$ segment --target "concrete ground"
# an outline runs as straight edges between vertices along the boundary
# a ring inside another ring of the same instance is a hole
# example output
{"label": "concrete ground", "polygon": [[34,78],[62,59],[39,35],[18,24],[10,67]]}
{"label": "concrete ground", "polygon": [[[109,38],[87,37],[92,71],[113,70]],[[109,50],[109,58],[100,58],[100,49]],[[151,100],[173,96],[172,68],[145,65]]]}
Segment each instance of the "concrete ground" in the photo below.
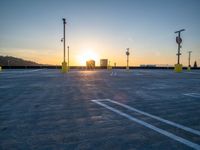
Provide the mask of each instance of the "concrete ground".
{"label": "concrete ground", "polygon": [[124,70],[114,70],[113,72],[105,70],[89,71],[83,71],[73,70],[66,74],[61,74],[59,70],[53,69],[42,69],[38,70],[5,70],[0,73],[0,150],[27,150],[31,149],[44,150],[56,150],[87,149],[108,150],[112,149],[145,150],[179,150],[200,149],[200,71],[198,70],[189,72],[175,73],[171,70],[132,70],[128,72]]}

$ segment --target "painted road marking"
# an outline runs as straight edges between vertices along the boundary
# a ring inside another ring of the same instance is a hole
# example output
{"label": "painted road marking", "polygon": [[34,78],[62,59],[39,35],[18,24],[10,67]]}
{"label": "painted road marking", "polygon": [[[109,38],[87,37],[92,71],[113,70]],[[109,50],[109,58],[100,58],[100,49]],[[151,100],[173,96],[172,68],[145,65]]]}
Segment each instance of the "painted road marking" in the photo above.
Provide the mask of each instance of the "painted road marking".
{"label": "painted road marking", "polygon": [[37,72],[37,71],[46,70],[44,69],[36,69],[32,70],[34,69],[26,70],[23,69],[23,70],[18,69],[20,70],[11,71],[7,71],[6,69],[6,72],[2,72],[2,73],[7,74],[13,74],[17,73],[15,74],[24,73]]}
{"label": "painted road marking", "polygon": [[198,93],[187,93],[185,94],[182,95],[193,97],[198,98],[200,98],[200,94]]}
{"label": "painted road marking", "polygon": [[152,125],[136,118],[123,112],[112,107],[105,104],[98,100],[92,100],[92,102],[93,102],[112,111],[124,117],[129,119],[130,120],[142,125],[155,131],[172,139],[179,142],[184,144],[188,146],[197,150],[200,150],[200,145],[192,142],[176,135],[174,134],[159,128]]}
{"label": "painted road marking", "polygon": [[112,76],[117,76],[117,72],[115,71],[111,71],[113,72],[109,75]]}
{"label": "painted road marking", "polygon": [[195,74],[200,75],[200,73],[196,72],[185,72],[183,73]]}
{"label": "painted road marking", "polygon": [[130,110],[144,115],[157,120],[165,123],[170,125],[181,129],[196,135],[200,136],[200,131],[193,129],[177,123],[170,121],[154,115],[148,113],[137,109],[121,103],[108,99],[104,99],[104,101],[108,101],[115,104],[119,105],[125,108]]}
{"label": "painted road marking", "polygon": [[165,84],[161,84],[163,83],[159,84],[154,84],[149,87],[142,87],[145,89],[151,90],[164,89],[170,88],[170,86]]}

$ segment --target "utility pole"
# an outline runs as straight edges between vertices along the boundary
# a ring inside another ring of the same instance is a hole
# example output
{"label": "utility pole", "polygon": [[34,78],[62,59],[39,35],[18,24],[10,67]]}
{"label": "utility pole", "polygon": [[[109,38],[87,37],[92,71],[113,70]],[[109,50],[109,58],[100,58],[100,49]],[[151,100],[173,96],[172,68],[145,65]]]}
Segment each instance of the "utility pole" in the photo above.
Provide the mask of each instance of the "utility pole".
{"label": "utility pole", "polygon": [[181,72],[182,70],[182,65],[180,63],[180,57],[181,53],[180,52],[182,40],[181,36],[181,32],[185,31],[185,29],[182,29],[178,31],[175,31],[176,35],[177,33],[178,35],[176,38],[176,42],[178,45],[178,49],[177,58],[178,56],[177,64],[175,66],[175,71],[177,72]]}
{"label": "utility pole", "polygon": [[64,56],[63,55],[64,59],[63,57],[62,69],[63,74],[64,73],[68,71],[67,64],[65,60],[65,31],[66,19],[65,18],[61,19],[63,20],[63,38],[60,40],[63,42]]}
{"label": "utility pole", "polygon": [[178,35],[176,38],[176,41],[178,45],[178,54],[177,52],[178,59],[177,64],[180,64],[180,57],[181,53],[180,52],[181,45],[180,45],[182,42],[181,36],[181,32],[185,31],[185,29],[181,29],[181,30],[174,32],[179,34]]}
{"label": "utility pole", "polygon": [[67,47],[68,49],[68,71],[69,69],[69,46]]}
{"label": "utility pole", "polygon": [[63,59],[65,63],[65,31],[66,20],[67,19],[63,18],[63,39],[64,41],[63,41],[64,55],[64,59]]}
{"label": "utility pole", "polygon": [[191,69],[190,61],[191,59],[191,55],[192,51],[188,51],[189,56],[188,57],[188,66],[187,70],[190,71]]}
{"label": "utility pole", "polygon": [[191,67],[190,61],[191,59],[191,55],[192,51],[187,52],[189,53],[188,60],[188,67]]}
{"label": "utility pole", "polygon": [[126,69],[129,70],[129,54],[130,56],[129,48],[126,49],[127,60],[127,64]]}

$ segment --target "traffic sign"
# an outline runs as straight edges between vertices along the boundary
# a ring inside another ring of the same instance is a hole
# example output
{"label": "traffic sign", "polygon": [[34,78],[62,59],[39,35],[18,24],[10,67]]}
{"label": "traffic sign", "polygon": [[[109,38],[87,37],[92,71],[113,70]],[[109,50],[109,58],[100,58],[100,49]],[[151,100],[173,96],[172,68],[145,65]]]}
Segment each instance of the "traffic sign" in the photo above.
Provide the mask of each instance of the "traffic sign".
{"label": "traffic sign", "polygon": [[178,36],[177,35],[176,40],[177,44],[181,44],[182,43],[182,39]]}

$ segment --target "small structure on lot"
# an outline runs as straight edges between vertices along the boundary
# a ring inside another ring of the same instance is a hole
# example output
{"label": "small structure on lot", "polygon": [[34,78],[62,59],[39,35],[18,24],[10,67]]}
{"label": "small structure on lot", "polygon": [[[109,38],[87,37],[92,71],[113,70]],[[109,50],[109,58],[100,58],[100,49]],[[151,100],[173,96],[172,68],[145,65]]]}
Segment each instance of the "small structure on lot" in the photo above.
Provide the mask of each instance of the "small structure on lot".
{"label": "small structure on lot", "polygon": [[108,64],[108,59],[100,59],[100,67],[104,67],[107,68]]}
{"label": "small structure on lot", "polygon": [[93,60],[88,60],[87,62],[86,60],[86,65],[87,69],[95,69],[95,61]]}

